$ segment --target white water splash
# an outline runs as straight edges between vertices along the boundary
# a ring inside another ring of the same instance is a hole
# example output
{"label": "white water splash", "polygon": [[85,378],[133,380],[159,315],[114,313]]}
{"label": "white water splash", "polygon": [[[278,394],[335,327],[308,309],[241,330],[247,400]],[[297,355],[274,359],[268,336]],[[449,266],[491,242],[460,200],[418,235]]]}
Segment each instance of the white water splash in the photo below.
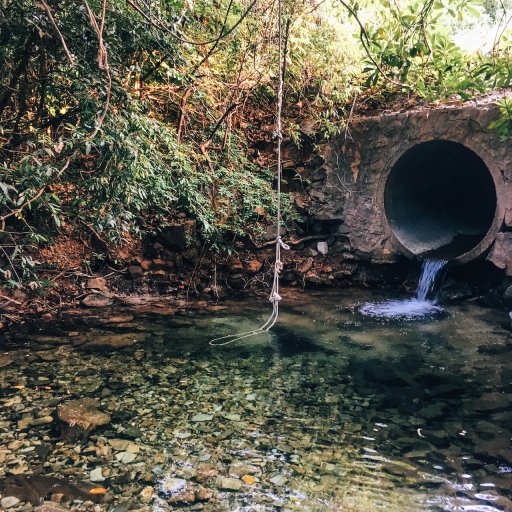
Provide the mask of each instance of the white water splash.
{"label": "white water splash", "polygon": [[403,300],[390,300],[378,303],[365,303],[359,310],[363,315],[379,318],[401,319],[410,320],[417,319],[435,314],[442,311],[442,308],[436,305],[435,296],[432,297],[444,269],[447,263],[445,260],[430,260],[426,259],[423,264],[415,298]]}

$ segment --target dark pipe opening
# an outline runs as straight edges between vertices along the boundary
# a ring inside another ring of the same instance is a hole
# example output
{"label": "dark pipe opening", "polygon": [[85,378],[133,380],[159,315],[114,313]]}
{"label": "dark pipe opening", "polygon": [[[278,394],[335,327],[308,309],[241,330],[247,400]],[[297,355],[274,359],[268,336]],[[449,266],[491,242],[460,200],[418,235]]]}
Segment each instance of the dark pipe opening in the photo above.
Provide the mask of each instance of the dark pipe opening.
{"label": "dark pipe opening", "polygon": [[406,152],[397,162],[392,169],[387,180],[384,193],[384,204],[386,216],[394,234],[402,246],[414,255],[421,257],[435,257],[449,260],[456,259],[476,248],[485,238],[492,226],[497,208],[497,195],[493,177],[482,159],[474,152],[461,144],[451,141],[437,140],[419,144]]}

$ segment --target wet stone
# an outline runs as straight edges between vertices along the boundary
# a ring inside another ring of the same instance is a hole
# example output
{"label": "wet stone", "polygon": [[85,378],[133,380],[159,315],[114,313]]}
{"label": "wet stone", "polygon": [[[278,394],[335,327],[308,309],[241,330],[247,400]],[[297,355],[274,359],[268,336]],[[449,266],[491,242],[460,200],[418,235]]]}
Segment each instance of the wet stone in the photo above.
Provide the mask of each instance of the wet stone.
{"label": "wet stone", "polygon": [[494,393],[487,393],[483,395],[478,399],[474,402],[474,406],[475,410],[483,412],[488,411],[498,410],[505,409],[509,408],[511,403],[510,397],[506,394],[493,392]]}
{"label": "wet stone", "polygon": [[20,503],[20,499],[16,497],[12,496],[7,496],[9,497],[5,497],[0,500],[0,504],[3,508],[8,509],[14,507]]}
{"label": "wet stone", "polygon": [[193,416],[192,415],[191,421],[194,422],[205,422],[210,421],[213,419],[213,415],[201,413],[200,413]]}
{"label": "wet stone", "polygon": [[270,479],[270,482],[279,487],[281,487],[287,484],[288,480],[284,475],[279,474]]}
{"label": "wet stone", "polygon": [[133,462],[136,458],[138,456],[134,453],[128,452],[121,452],[117,454],[116,455],[116,459],[123,464],[129,464]]}
{"label": "wet stone", "polygon": [[122,439],[109,439],[109,443],[115,451],[123,451],[130,452],[135,454],[140,452],[140,446],[128,440]]}
{"label": "wet stone", "polygon": [[81,350],[91,351],[114,350],[132,346],[143,340],[146,336],[139,334],[128,333],[124,334],[108,334],[91,336],[91,339],[80,347]]}
{"label": "wet stone", "polygon": [[203,464],[198,464],[196,471],[195,479],[200,483],[204,483],[208,481],[217,477],[219,473],[218,469],[214,466],[210,464]]}
{"label": "wet stone", "polygon": [[71,429],[75,428],[88,433],[96,428],[109,424],[111,419],[110,415],[99,410],[100,403],[97,400],[89,398],[83,398],[78,400],[71,400],[59,405],[57,409],[59,419]]}
{"label": "wet stone", "polygon": [[177,478],[173,478],[169,477],[161,481],[160,484],[159,491],[167,495],[175,494],[185,489],[187,485],[187,481],[183,479]]}
{"label": "wet stone", "polygon": [[238,479],[230,478],[226,478],[222,477],[217,480],[217,485],[219,489],[226,491],[239,491],[242,487],[242,481]]}
{"label": "wet stone", "polygon": [[42,504],[35,509],[35,512],[60,512],[69,511],[69,508],[63,506],[56,503],[52,501],[44,501]]}
{"label": "wet stone", "polygon": [[90,480],[93,482],[102,482],[106,479],[103,475],[103,468],[99,467],[94,469],[90,472]]}
{"label": "wet stone", "polygon": [[6,354],[0,354],[0,368],[3,368],[11,364],[13,361],[10,355]]}
{"label": "wet stone", "polygon": [[430,420],[441,417],[443,416],[445,405],[441,403],[436,403],[423,408],[417,413],[420,417]]}
{"label": "wet stone", "polygon": [[240,478],[245,475],[250,474],[255,474],[259,472],[259,469],[251,465],[240,462],[234,462],[229,468],[228,475],[233,476]]}
{"label": "wet stone", "polygon": [[194,492],[186,490],[183,491],[178,493],[171,496],[167,499],[168,503],[173,504],[181,503],[188,504],[192,503],[196,501],[196,496]]}
{"label": "wet stone", "polygon": [[147,486],[141,491],[140,496],[143,503],[148,503],[153,499],[154,495],[154,488],[151,486]]}

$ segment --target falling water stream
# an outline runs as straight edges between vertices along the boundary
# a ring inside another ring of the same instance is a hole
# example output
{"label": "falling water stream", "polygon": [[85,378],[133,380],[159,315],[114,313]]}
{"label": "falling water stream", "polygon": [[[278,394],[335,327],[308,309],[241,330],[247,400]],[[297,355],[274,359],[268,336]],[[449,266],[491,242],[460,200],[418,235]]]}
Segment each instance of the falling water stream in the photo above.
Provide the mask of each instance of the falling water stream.
{"label": "falling water stream", "polygon": [[376,303],[372,302],[366,303],[360,308],[360,312],[368,316],[386,318],[392,318],[415,319],[420,318],[441,312],[442,310],[436,303],[437,293],[441,286],[447,264],[447,260],[442,260],[426,259],[423,263],[415,298],[400,300],[388,300]]}

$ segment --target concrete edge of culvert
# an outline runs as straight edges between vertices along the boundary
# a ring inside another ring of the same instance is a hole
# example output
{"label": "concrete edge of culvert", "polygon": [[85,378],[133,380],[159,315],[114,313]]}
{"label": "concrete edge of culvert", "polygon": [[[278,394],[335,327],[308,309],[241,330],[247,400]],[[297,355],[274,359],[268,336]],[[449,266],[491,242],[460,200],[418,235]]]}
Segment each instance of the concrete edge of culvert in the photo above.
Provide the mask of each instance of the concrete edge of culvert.
{"label": "concrete edge of culvert", "polygon": [[485,234],[475,246],[449,259],[451,264],[459,265],[467,263],[481,257],[492,245],[503,224],[505,215],[505,185],[501,170],[487,155],[485,149],[473,147],[470,142],[452,139],[428,139],[416,141],[399,150],[388,162],[380,179],[378,190],[378,204],[383,214],[384,227],[391,245],[392,251],[412,259],[422,260],[428,257],[436,257],[436,250],[420,253],[414,251],[413,246],[408,246],[406,241],[401,240],[392,226],[387,214],[385,204],[386,186],[393,170],[401,158],[407,153],[423,143],[439,141],[446,142],[451,142],[461,145],[472,152],[481,159],[492,179],[496,196],[495,203],[494,217]]}

